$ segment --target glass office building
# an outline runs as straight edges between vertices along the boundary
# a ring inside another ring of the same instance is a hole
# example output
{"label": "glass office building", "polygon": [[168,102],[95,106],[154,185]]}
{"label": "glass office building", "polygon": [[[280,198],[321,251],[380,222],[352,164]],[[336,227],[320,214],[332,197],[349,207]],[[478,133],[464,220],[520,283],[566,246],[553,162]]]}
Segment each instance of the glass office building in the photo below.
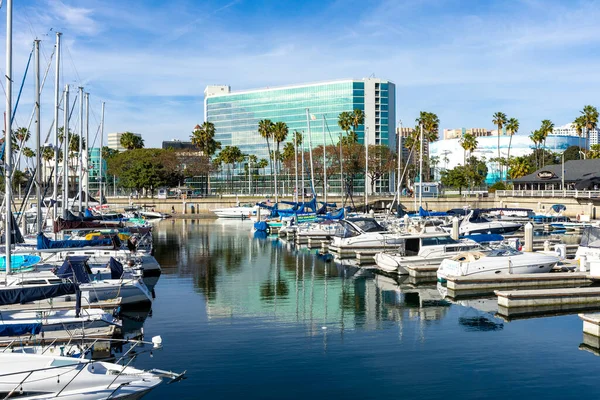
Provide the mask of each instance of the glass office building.
{"label": "glass office building", "polygon": [[[229,86],[208,86],[205,90],[204,110],[205,120],[213,123],[215,127],[215,139],[224,146],[238,146],[244,154],[255,155],[260,159],[268,159],[268,152],[265,139],[258,134],[258,124],[260,120],[269,119],[274,122],[285,122],[290,130],[286,142],[293,141],[293,131],[300,131],[303,135],[305,148],[336,144],[342,132],[338,125],[338,117],[341,112],[359,109],[365,113],[365,122],[356,129],[359,143],[366,143],[387,145],[395,150],[395,83],[377,78],[367,78],[358,80],[340,80],[234,92]],[[280,144],[281,152],[285,143]]]}
{"label": "glass office building", "polygon": [[215,139],[221,142],[222,146],[237,146],[246,154],[253,154],[259,158],[267,158],[268,154],[265,140],[258,133],[258,122],[263,119],[269,119],[274,122],[286,122],[290,133],[287,140],[292,141],[292,132],[299,131],[304,134],[305,144],[309,144],[308,132],[309,122],[313,146],[322,146],[325,140],[327,145],[337,143],[341,130],[338,125],[338,116],[341,112],[359,109],[365,113],[365,124],[358,127],[357,132],[360,143],[364,143],[366,131],[369,144],[382,144],[395,147],[395,85],[391,82],[374,78],[359,80],[344,80],[234,92],[227,86],[208,86],[205,91],[205,120],[214,123],[216,132]]}

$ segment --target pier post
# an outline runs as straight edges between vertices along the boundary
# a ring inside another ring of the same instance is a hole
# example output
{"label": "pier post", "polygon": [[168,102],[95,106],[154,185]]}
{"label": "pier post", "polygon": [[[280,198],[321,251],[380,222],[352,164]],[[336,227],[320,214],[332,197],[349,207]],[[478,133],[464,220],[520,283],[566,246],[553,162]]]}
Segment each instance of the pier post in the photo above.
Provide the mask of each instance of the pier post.
{"label": "pier post", "polygon": [[457,240],[458,240],[459,234],[459,221],[457,217],[455,215],[452,219],[452,228],[451,235],[452,239]]}
{"label": "pier post", "polygon": [[524,239],[524,251],[528,252],[532,252],[533,250],[533,226],[530,221],[525,225],[524,232],[525,230]]}

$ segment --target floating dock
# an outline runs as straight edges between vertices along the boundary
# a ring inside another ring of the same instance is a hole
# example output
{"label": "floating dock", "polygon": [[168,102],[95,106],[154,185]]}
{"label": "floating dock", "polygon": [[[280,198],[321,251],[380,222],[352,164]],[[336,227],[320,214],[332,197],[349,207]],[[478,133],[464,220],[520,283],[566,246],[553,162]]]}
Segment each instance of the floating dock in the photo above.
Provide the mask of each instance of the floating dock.
{"label": "floating dock", "polygon": [[566,314],[586,310],[600,310],[600,287],[576,287],[574,288],[561,288],[530,290],[504,291],[496,291],[498,306],[498,314],[507,317],[555,313]]}
{"label": "floating dock", "polygon": [[454,276],[448,277],[446,285],[449,297],[454,298],[462,296],[471,296],[493,294],[495,291],[505,289],[531,289],[581,287],[591,285],[593,281],[588,273],[582,272],[560,272],[556,273],[519,274],[511,275],[501,275],[485,278],[469,276]]}

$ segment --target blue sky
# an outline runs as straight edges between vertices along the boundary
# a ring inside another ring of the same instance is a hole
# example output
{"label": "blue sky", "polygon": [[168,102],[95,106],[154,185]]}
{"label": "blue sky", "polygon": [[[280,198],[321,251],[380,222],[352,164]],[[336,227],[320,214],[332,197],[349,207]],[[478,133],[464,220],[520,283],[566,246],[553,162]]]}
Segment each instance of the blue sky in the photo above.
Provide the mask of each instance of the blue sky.
{"label": "blue sky", "polygon": [[[159,147],[163,139],[187,139],[194,125],[203,120],[203,90],[207,84],[229,84],[233,90],[343,78],[360,78],[374,75],[397,83],[397,114],[405,125],[412,125],[420,110],[436,112],[443,128],[490,127],[493,112],[502,111],[521,120],[521,134],[527,134],[548,117],[558,126],[572,121],[586,103],[599,106],[600,78],[600,5],[598,1],[507,0],[285,1],[247,0],[201,1],[31,0],[14,2],[14,78],[20,84],[33,38],[42,38],[42,71],[54,45],[54,31],[63,31],[63,82],[85,87],[91,94],[92,118],[91,131],[97,131],[101,101],[106,101],[106,132],[129,130],[142,133],[148,146]],[[17,125],[27,125],[32,108],[32,77],[28,77],[17,117]],[[44,90],[43,133],[49,129],[52,115],[53,84],[50,78]],[[1,10],[1,35],[4,41],[4,10]]]}

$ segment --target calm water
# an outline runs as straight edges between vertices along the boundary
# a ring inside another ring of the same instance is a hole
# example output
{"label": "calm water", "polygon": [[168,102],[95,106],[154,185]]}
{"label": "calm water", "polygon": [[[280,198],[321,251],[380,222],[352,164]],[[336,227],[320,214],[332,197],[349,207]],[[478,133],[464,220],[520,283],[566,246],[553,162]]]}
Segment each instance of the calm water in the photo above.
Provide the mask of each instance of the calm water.
{"label": "calm water", "polygon": [[146,338],[161,334],[165,349],[137,361],[136,366],[188,371],[188,379],[178,384],[161,386],[147,398],[216,399],[243,397],[247,399],[413,398],[478,399],[534,398],[567,399],[599,395],[600,358],[578,348],[582,340],[582,323],[576,315],[505,322],[484,311],[489,305],[484,301],[478,302],[478,309],[441,301],[434,287],[414,289],[369,272],[325,262],[307,250],[299,250],[273,239],[255,239],[250,232],[250,222],[166,220],[155,227],[156,256],[163,269],[151,315],[144,324]]}

